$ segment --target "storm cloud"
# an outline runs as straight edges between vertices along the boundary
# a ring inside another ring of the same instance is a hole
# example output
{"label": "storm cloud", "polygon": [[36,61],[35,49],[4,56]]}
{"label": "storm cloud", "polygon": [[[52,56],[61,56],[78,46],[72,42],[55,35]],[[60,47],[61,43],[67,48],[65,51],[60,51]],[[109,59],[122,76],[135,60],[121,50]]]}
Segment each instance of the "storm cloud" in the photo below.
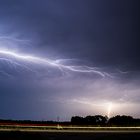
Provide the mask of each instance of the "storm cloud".
{"label": "storm cloud", "polygon": [[[139,6],[140,2],[137,0],[82,0],[40,0],[1,0],[0,3],[0,85],[0,118],[17,119],[46,119],[56,119],[59,115],[61,119],[65,120],[69,119],[72,115],[79,114],[83,115],[94,114],[102,114],[106,115],[107,108],[106,104],[110,103],[114,104],[114,109],[111,115],[124,113],[138,117],[140,113],[138,109],[140,101],[139,98],[140,70],[139,39],[140,33]],[[34,61],[22,60],[18,57],[5,54],[2,53],[3,50],[24,56],[31,56],[38,59]],[[44,60],[48,60],[53,63],[53,65],[43,64]],[[131,110],[127,109],[128,105]],[[42,61],[37,61],[41,59]]]}

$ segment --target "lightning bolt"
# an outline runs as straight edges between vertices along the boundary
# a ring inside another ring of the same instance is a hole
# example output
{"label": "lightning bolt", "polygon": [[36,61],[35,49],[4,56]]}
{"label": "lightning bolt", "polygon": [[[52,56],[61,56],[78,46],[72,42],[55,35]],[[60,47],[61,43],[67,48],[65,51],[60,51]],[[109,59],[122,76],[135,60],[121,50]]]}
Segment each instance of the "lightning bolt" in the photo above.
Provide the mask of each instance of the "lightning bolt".
{"label": "lightning bolt", "polygon": [[69,71],[83,73],[93,73],[98,75],[102,77],[109,76],[111,77],[109,73],[103,72],[99,70],[95,67],[92,67],[80,65],[76,66],[77,65],[68,65],[60,63],[60,61],[58,60],[52,60],[47,58],[37,57],[37,56],[21,54],[13,51],[7,50],[2,50],[1,48],[0,53],[1,57],[0,60],[4,60],[9,61],[9,62],[15,64],[13,65],[18,65],[23,66],[23,67],[32,71],[33,71],[32,69],[24,65],[18,64],[20,63],[12,62],[11,58],[25,62],[29,62],[31,63],[45,65],[53,67],[58,69],[63,72],[65,71]]}
{"label": "lightning bolt", "polygon": [[20,67],[29,71],[34,72],[36,72],[34,70],[27,66],[23,64],[18,63],[10,59],[6,58],[0,58],[0,61],[3,61],[5,63],[6,61],[8,65],[12,68],[13,68],[18,71],[17,67]]}
{"label": "lightning bolt", "polygon": [[112,109],[112,103],[109,103],[108,106],[107,117],[110,118],[110,114]]}
{"label": "lightning bolt", "polygon": [[104,113],[106,114],[108,118],[110,118],[112,110],[113,107],[114,109],[114,104],[111,102],[99,101],[101,102],[98,101],[97,103],[96,101],[94,102],[89,100],[85,98],[77,99],[72,99],[70,100],[69,98],[69,100],[61,98],[57,98],[56,100],[63,103],[73,103],[71,104],[75,103],[82,104],[88,106],[94,107],[98,107],[102,108],[108,112]]}
{"label": "lightning bolt", "polygon": [[11,37],[7,36],[0,36],[0,40],[5,41],[9,40],[12,41],[10,40],[17,42],[25,42],[23,43],[27,42],[31,42],[28,40],[24,40]]}

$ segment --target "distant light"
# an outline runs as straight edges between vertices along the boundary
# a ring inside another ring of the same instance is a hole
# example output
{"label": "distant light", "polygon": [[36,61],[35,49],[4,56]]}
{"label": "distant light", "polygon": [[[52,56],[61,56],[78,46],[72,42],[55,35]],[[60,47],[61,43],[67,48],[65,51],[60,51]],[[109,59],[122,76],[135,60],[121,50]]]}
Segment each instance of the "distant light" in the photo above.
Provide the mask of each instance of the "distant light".
{"label": "distant light", "polygon": [[110,103],[108,103],[107,113],[107,117],[110,118],[110,116],[112,109],[113,105],[111,101]]}

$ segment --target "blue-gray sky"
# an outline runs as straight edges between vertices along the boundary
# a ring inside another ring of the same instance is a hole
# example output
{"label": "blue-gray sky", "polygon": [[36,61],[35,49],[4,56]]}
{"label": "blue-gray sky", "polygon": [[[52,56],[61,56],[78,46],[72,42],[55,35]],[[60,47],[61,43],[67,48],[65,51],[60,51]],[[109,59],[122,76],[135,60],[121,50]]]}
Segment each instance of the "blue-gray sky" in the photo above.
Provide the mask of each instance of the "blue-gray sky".
{"label": "blue-gray sky", "polygon": [[140,117],[140,113],[139,109],[140,105],[140,63],[139,47],[140,43],[139,39],[140,35],[140,12],[139,8],[140,4],[139,0],[11,0],[0,0],[0,119],[23,119],[46,120],[56,120],[58,115],[61,120],[69,120],[72,115],[92,115],[99,114],[111,116],[118,114],[122,114],[131,115],[135,117]]}

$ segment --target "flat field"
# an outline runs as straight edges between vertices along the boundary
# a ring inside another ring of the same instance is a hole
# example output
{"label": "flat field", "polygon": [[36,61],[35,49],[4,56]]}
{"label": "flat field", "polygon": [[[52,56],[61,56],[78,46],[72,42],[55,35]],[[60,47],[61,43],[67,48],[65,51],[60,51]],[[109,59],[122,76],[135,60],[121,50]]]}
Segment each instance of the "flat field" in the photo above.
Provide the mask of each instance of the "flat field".
{"label": "flat field", "polygon": [[51,126],[47,127],[41,126],[7,126],[2,125],[4,126],[0,126],[0,140],[24,140],[28,139],[39,140],[129,140],[131,139],[136,140],[140,140],[140,127],[76,127],[70,126],[66,127]]}
{"label": "flat field", "polygon": [[62,131],[43,131],[15,131],[11,130],[13,131],[0,131],[0,139],[3,140],[28,140],[26,139],[35,140],[132,140],[130,139],[136,140],[140,140],[140,133],[136,132],[110,132],[112,131],[104,132],[103,131],[97,132],[93,132],[89,131],[85,132],[75,132],[74,130],[70,132]]}

